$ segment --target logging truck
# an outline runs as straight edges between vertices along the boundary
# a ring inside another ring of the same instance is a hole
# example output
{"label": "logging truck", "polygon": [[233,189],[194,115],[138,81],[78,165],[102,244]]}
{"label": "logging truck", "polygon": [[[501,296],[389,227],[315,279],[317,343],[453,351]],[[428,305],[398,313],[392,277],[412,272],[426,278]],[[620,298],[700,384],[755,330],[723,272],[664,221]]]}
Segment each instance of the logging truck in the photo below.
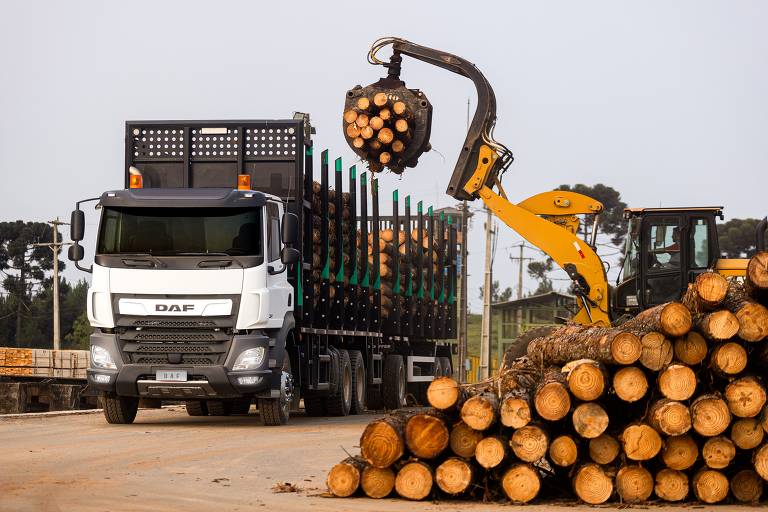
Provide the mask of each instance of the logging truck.
{"label": "logging truck", "polygon": [[[433,377],[452,373],[450,338],[455,338],[456,319],[455,302],[457,229],[452,219],[417,204],[413,213],[408,195],[402,210],[397,191],[393,192],[391,216],[380,217],[378,181],[351,167],[345,180],[340,158],[331,170],[327,150],[321,154],[319,183],[315,175],[311,125],[307,114],[296,114],[293,119],[252,121],[166,121],[126,122],[124,188],[78,202],[72,214],[70,259],[92,275],[87,307],[92,328],[88,387],[100,396],[108,423],[132,423],[140,400],[184,401],[189,415],[244,414],[255,401],[266,425],[284,424],[302,400],[308,415],[345,415],[379,407],[397,408],[405,404],[407,394],[422,396]],[[100,218],[93,265],[82,267],[86,202],[95,202]]]}
{"label": "logging truck", "polygon": [[[350,147],[375,172],[387,169],[398,174],[417,165],[419,156],[430,149],[432,107],[422,90],[407,88],[400,78],[403,54],[469,78],[477,89],[477,107],[445,193],[459,200],[481,199],[495,215],[529,242],[543,251],[569,275],[579,308],[571,320],[577,324],[607,326],[625,316],[632,316],[652,306],[679,299],[697,276],[711,268],[724,276],[745,276],[748,259],[721,259],[715,220],[723,216],[721,207],[665,208],[635,208],[624,211],[629,225],[622,271],[614,289],[609,289],[604,262],[596,254],[597,220],[604,207],[600,202],[581,194],[565,191],[543,192],[514,205],[508,198],[501,183],[502,176],[513,161],[512,151],[494,139],[493,132],[496,121],[496,98],[490,83],[474,64],[456,55],[422,46],[399,38],[384,38],[374,42],[368,54],[369,63],[387,68],[387,76],[365,87],[357,86],[347,91],[343,118],[346,139]],[[591,241],[580,238],[580,215],[592,217]],[[756,250],[765,250],[764,236],[768,221],[764,218],[757,228]],[[378,58],[378,52],[390,45],[393,53],[388,61]]]}

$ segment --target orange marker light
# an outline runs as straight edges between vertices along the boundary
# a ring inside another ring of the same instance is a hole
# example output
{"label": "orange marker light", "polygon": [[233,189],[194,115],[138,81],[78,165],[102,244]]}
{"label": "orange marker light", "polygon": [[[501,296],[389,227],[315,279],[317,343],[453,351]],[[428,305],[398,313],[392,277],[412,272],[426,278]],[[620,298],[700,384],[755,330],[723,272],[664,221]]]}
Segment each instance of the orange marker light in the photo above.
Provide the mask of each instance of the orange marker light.
{"label": "orange marker light", "polygon": [[246,174],[239,174],[237,182],[238,186],[238,190],[250,190],[251,188],[251,183],[250,176]]}
{"label": "orange marker light", "polygon": [[129,188],[134,189],[139,189],[143,188],[143,182],[142,175],[135,174],[131,174],[129,178]]}

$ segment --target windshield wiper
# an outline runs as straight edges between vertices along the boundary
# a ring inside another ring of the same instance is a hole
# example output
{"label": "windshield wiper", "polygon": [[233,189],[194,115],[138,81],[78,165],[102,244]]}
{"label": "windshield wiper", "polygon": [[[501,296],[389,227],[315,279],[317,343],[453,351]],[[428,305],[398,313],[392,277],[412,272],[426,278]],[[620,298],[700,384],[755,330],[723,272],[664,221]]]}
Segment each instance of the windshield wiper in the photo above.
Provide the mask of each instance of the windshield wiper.
{"label": "windshield wiper", "polygon": [[166,268],[167,265],[151,253],[119,253],[118,256],[139,257],[147,257],[154,262],[157,267]]}
{"label": "windshield wiper", "polygon": [[[228,254],[224,252],[180,252],[175,255],[182,256],[213,256],[224,257],[228,258],[227,262],[233,262],[237,264],[241,268],[245,268],[243,264],[239,260]],[[212,261],[217,261],[216,259]],[[204,261],[200,263],[205,263]]]}

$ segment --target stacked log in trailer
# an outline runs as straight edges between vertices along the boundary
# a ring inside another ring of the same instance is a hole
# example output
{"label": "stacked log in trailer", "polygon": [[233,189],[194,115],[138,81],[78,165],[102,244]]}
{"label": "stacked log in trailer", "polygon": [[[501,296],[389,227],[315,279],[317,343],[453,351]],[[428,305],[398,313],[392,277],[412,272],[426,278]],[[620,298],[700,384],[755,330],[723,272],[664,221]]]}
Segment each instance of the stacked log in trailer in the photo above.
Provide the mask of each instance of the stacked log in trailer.
{"label": "stacked log in trailer", "polygon": [[459,385],[451,378],[438,378],[430,384],[427,396],[432,409],[392,415],[370,423],[361,436],[360,454],[331,468],[327,482],[333,495],[397,496],[415,500],[442,497],[527,502],[557,498],[576,499],[588,504],[698,501],[705,504],[734,502],[757,503],[762,500],[764,483],[768,478],[768,414],[766,385],[762,378],[768,365],[768,253],[759,253],[750,260],[745,279],[727,278],[709,271],[698,276],[680,302],[670,302],[649,309],[618,326],[606,328],[566,325],[530,342],[526,357],[506,361],[499,376],[473,386]]}
{"label": "stacked log in trailer", "polygon": [[[356,394],[367,389],[368,407],[375,408],[383,406],[394,409],[402,406],[408,394],[416,397],[428,380],[451,372],[451,347],[447,341],[456,338],[456,316],[455,310],[457,241],[456,225],[451,217],[436,213],[419,202],[413,212],[410,195],[405,197],[403,209],[397,189],[393,192],[391,214],[381,216],[378,180],[374,177],[369,182],[367,173],[358,174],[355,166],[349,167],[346,181],[340,157],[334,161],[333,180],[327,151],[322,152],[319,181],[315,179],[310,149],[304,163],[304,268],[300,309],[304,352],[302,358],[311,360],[302,384],[308,412],[312,414],[339,410],[321,405],[344,394],[335,389],[343,380],[336,374],[344,364],[344,352],[349,352],[353,375],[360,364],[353,361],[360,353],[364,367],[363,375],[365,386],[356,386]],[[362,410],[364,398],[353,398],[352,410]]]}

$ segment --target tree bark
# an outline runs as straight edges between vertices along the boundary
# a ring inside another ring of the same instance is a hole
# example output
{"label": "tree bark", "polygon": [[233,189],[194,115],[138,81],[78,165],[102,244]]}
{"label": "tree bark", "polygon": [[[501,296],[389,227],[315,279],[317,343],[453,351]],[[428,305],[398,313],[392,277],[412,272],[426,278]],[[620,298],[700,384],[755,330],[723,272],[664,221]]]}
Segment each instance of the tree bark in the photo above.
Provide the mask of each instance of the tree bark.
{"label": "tree bark", "polygon": [[639,358],[641,349],[640,340],[636,335],[621,328],[587,327],[572,325],[568,325],[554,331],[547,336],[532,340],[528,346],[527,353],[530,359],[537,364],[548,364],[562,365],[572,361],[582,359],[590,359],[606,364],[631,364]]}
{"label": "tree bark", "polygon": [[668,302],[643,311],[633,318],[622,324],[622,329],[644,333],[655,331],[662,332],[665,336],[674,337],[679,337],[684,335],[689,332],[692,326],[692,319],[690,311],[683,304],[676,302]]}

